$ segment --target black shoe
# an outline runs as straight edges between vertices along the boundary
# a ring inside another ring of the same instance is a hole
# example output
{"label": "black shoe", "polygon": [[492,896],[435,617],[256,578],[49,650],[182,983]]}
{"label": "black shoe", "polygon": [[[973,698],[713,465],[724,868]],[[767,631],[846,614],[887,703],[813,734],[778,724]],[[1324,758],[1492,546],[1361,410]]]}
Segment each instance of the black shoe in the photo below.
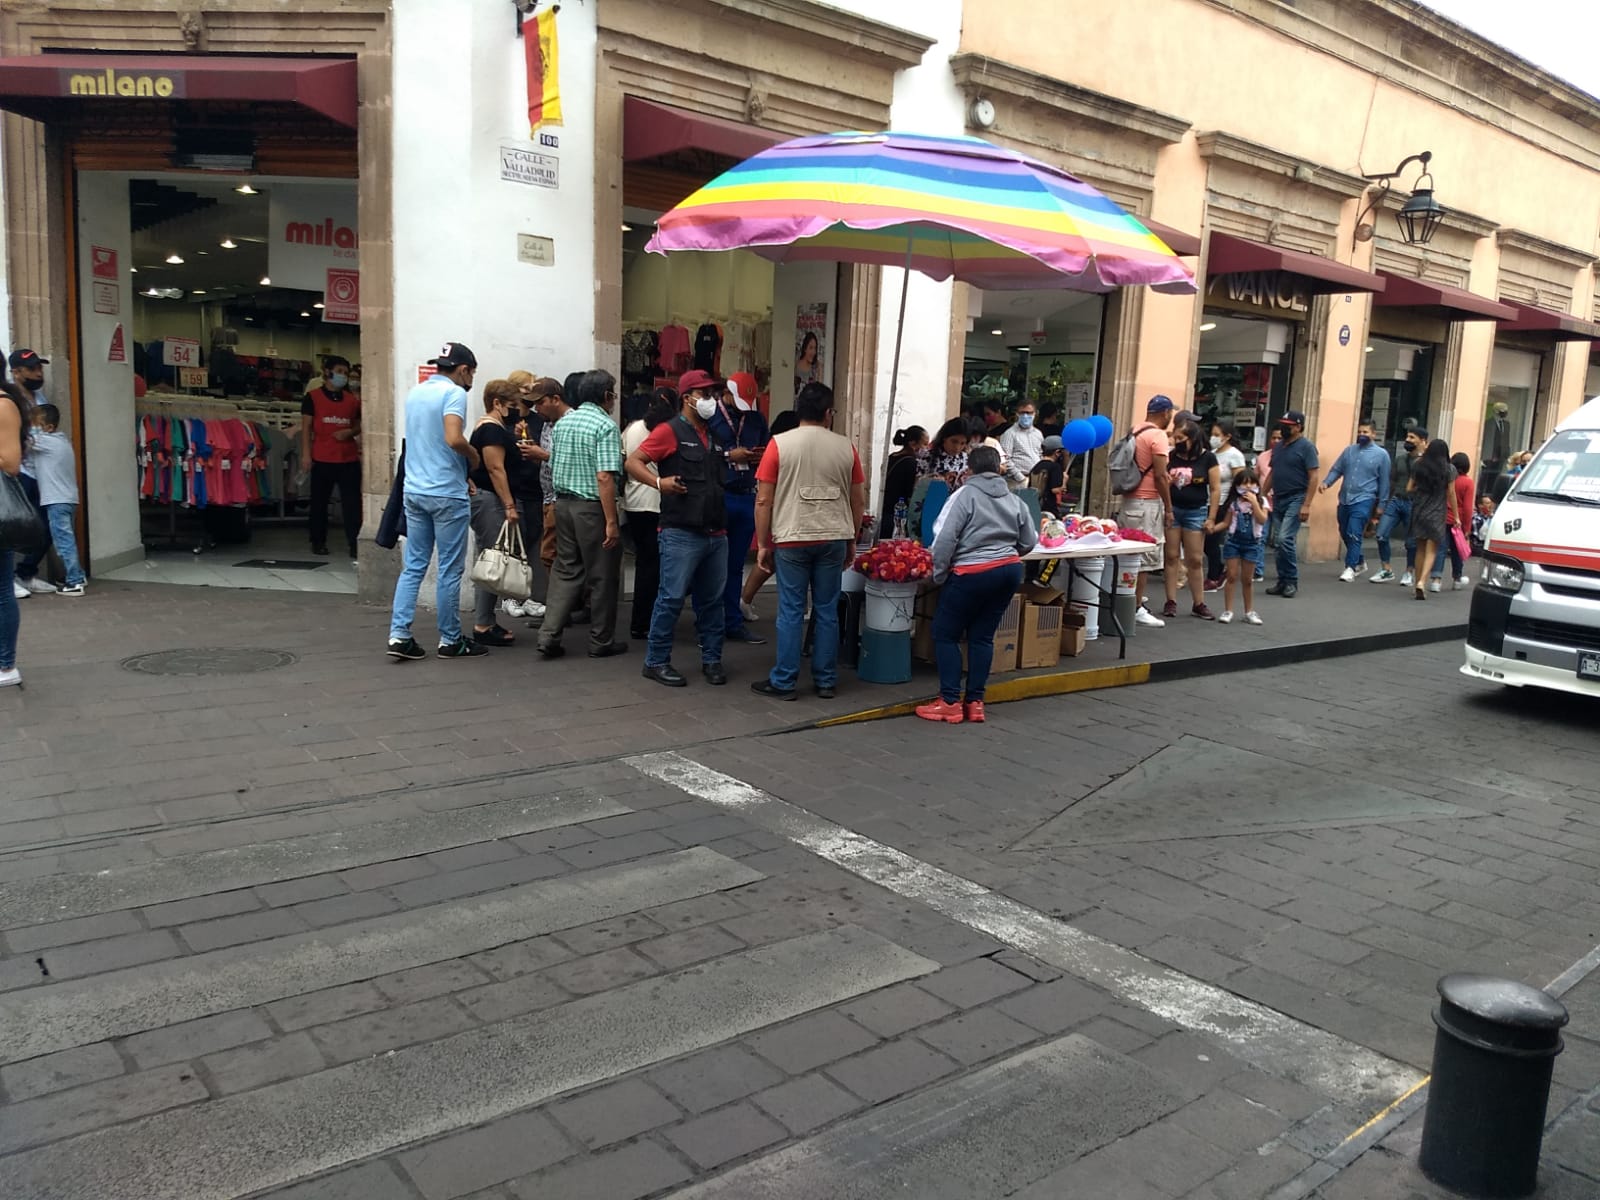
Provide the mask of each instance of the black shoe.
{"label": "black shoe", "polygon": [[629,647],[628,642],[614,641],[604,646],[592,647],[588,652],[588,656],[592,658],[607,658],[625,653]]}
{"label": "black shoe", "polygon": [[741,626],[736,629],[727,631],[725,635],[725,641],[759,645],[766,644],[767,639],[752,633],[747,627]]}
{"label": "black shoe", "polygon": [[720,662],[703,664],[702,672],[708,683],[714,686],[722,686],[727,684],[728,677],[724,668]]}
{"label": "black shoe", "polygon": [[399,641],[391,640],[387,645],[387,655],[397,659],[414,661],[426,658],[426,651],[412,637]]}
{"label": "black shoe", "polygon": [[470,638],[464,637],[456,642],[441,644],[437,651],[437,656],[444,659],[480,657],[485,656],[489,653],[487,649]]}
{"label": "black shoe", "polygon": [[496,623],[489,630],[483,631],[475,630],[472,637],[475,642],[490,647],[503,648],[515,645],[515,638],[510,632]]}
{"label": "black shoe", "polygon": [[797,699],[797,690],[782,690],[772,685],[769,677],[751,683],[751,690],[758,694],[772,698],[787,701],[793,701]]}
{"label": "black shoe", "polygon": [[635,629],[630,629],[629,634],[631,638],[642,642],[648,640],[648,630],[643,631]]}
{"label": "black shoe", "polygon": [[564,656],[566,652],[565,647],[559,643],[540,643],[537,648],[540,655],[546,659],[555,659]]}
{"label": "black shoe", "polygon": [[817,697],[823,699],[835,699],[836,691],[833,686],[819,685],[815,685],[814,690]]}
{"label": "black shoe", "polygon": [[1283,595],[1286,585],[1284,581],[1279,580],[1265,590],[1267,595],[1279,596]]}
{"label": "black shoe", "polygon": [[686,687],[688,682],[686,678],[669,663],[658,666],[645,665],[642,670],[642,676],[655,681],[669,687]]}
{"label": "black shoe", "polygon": [[312,545],[312,554],[320,556],[330,556],[330,550],[326,544]]}
{"label": "black shoe", "polygon": [[1277,594],[1282,598],[1288,599],[1293,598],[1297,595],[1298,588],[1296,584],[1291,583],[1283,586],[1281,590]]}
{"label": "black shoe", "polygon": [[588,624],[591,620],[591,615],[590,610],[585,608],[573,611],[569,616],[566,623],[568,627],[580,624]]}

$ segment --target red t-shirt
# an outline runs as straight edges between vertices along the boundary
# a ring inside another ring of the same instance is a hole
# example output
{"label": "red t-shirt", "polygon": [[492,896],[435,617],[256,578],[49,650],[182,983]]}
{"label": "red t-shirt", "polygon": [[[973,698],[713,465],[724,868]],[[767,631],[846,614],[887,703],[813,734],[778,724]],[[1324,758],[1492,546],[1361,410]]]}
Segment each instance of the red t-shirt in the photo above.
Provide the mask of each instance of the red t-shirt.
{"label": "red t-shirt", "polygon": [[[768,443],[756,473],[756,480],[760,482],[776,485],[779,471],[779,449],[776,438]],[[853,467],[851,481],[853,485],[864,484],[865,478],[858,454],[852,446]],[[785,546],[801,546],[823,544],[817,541],[776,543]]]}
{"label": "red t-shirt", "polygon": [[345,464],[360,461],[360,444],[355,440],[336,440],[334,434],[338,431],[352,428],[360,422],[360,401],[358,395],[348,390],[332,393],[323,387],[307,393],[302,404],[302,413],[312,419],[312,435],[311,454],[313,462]]}
{"label": "red t-shirt", "polygon": [[1476,504],[1475,488],[1472,477],[1468,474],[1458,474],[1454,484],[1460,520],[1457,524],[1465,531],[1471,527],[1471,520]]}

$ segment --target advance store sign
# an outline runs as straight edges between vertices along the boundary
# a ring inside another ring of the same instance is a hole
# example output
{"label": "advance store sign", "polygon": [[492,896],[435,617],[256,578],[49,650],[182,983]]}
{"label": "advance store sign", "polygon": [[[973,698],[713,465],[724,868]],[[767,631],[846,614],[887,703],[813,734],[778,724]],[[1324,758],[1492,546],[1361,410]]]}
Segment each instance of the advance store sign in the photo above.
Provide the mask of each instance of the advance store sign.
{"label": "advance store sign", "polygon": [[326,185],[274,184],[269,192],[269,214],[268,273],[274,286],[321,292],[326,286],[330,269],[358,270],[359,248],[356,187],[348,184]]}

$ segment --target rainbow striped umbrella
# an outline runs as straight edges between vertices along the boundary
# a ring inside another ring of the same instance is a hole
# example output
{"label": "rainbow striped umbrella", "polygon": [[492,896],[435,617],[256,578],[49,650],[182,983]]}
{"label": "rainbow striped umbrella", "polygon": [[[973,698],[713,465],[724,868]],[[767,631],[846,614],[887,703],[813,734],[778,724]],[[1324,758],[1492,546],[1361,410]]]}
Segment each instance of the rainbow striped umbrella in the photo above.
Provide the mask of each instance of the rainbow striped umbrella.
{"label": "rainbow striped umbrella", "polygon": [[891,132],[848,132],[794,139],[757,154],[714,179],[661,218],[648,251],[751,249],[772,261],[823,260],[907,267],[938,280],[954,278],[990,290],[1055,288],[1100,292],[1137,284],[1184,294],[1195,292],[1193,273],[1165,244],[1118,204],[1068,173],[980,139]]}

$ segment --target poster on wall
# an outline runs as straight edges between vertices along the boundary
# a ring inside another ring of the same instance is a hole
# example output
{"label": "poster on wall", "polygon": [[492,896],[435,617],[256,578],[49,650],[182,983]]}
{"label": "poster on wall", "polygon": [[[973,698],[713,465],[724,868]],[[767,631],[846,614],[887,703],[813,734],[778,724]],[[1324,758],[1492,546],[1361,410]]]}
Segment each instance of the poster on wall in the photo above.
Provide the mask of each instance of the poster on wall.
{"label": "poster on wall", "polygon": [[119,323],[115,327],[110,340],[107,361],[114,364],[128,362],[123,324]]}
{"label": "poster on wall", "polygon": [[356,189],[352,184],[273,184],[269,194],[268,273],[274,286],[316,291],[325,289],[329,268],[357,271],[359,254]]}
{"label": "poster on wall", "polygon": [[94,279],[106,279],[115,280],[119,278],[118,262],[119,258],[117,248],[91,245],[91,274]]}
{"label": "poster on wall", "polygon": [[120,311],[120,290],[118,284],[95,280],[93,284],[93,311],[98,314],[107,315],[118,315]]}
{"label": "poster on wall", "polygon": [[824,381],[828,302],[813,302],[797,305],[796,320],[796,347],[794,373],[794,385],[796,390],[809,382]]}
{"label": "poster on wall", "polygon": [[322,319],[325,323],[360,324],[360,303],[359,272],[353,269],[329,268],[326,272]]}
{"label": "poster on wall", "polygon": [[1090,417],[1092,410],[1091,384],[1085,382],[1067,383],[1063,389],[1063,419],[1067,421]]}

